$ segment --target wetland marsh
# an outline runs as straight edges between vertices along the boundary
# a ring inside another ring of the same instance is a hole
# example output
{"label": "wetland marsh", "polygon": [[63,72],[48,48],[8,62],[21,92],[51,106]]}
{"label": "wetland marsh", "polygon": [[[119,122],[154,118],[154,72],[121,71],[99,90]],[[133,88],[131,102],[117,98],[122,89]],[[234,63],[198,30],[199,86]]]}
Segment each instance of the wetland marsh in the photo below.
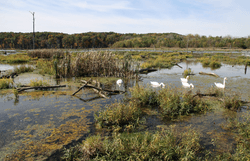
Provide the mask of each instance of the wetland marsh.
{"label": "wetland marsh", "polygon": [[[153,93],[157,93],[164,89],[158,88],[154,88],[150,86],[150,81],[163,82],[167,88],[183,93],[188,92],[194,95],[199,92],[206,93],[212,88],[214,89],[214,82],[218,82],[222,83],[224,77],[227,77],[226,88],[218,90],[229,97],[237,95],[241,101],[250,102],[250,80],[249,71],[245,71],[245,65],[232,65],[221,61],[221,67],[214,69],[207,67],[203,67],[202,63],[195,61],[188,53],[184,60],[176,62],[182,67],[174,66],[167,68],[159,68],[157,71],[145,74],[140,74],[140,80],[132,78],[124,80],[125,83],[120,87],[115,83],[118,78],[108,78],[92,77],[92,79],[107,79],[107,83],[103,83],[103,86],[112,89],[118,89],[126,92],[125,94],[111,95],[110,98],[102,98],[90,89],[85,88],[74,96],[70,96],[81,86],[80,80],[86,80],[90,77],[82,77],[58,78],[43,73],[41,74],[36,70],[33,72],[20,74],[13,80],[17,84],[28,85],[32,79],[43,80],[53,85],[57,84],[66,85],[66,87],[62,88],[43,90],[31,90],[19,93],[17,97],[13,93],[13,89],[2,89],[0,92],[0,132],[1,136],[0,141],[0,160],[30,159],[41,160],[52,158],[60,151],[62,155],[57,157],[67,160],[66,153],[63,149],[68,149],[68,153],[80,142],[92,136],[107,135],[103,131],[108,131],[110,137],[112,131],[115,131],[118,127],[105,130],[96,129],[96,118],[94,115],[101,111],[105,110],[107,106],[118,102],[122,103],[124,98],[129,97],[131,93],[130,89],[136,86],[142,87],[146,89],[152,89]],[[139,131],[145,133],[153,133],[161,129],[173,127],[175,132],[170,130],[173,135],[177,133],[186,133],[190,129],[197,135],[197,139],[194,143],[200,143],[193,147],[209,151],[209,159],[213,160],[224,153],[235,153],[237,145],[237,132],[230,130],[229,121],[240,118],[248,114],[249,103],[245,103],[236,111],[232,111],[221,107],[221,102],[216,100],[211,109],[196,113],[191,113],[171,119],[161,117],[161,111],[156,108],[143,108],[142,125],[140,125]],[[183,76],[184,69],[191,69],[192,74],[190,77],[189,82],[194,84],[194,89],[183,88],[180,80]],[[177,56],[170,60],[165,56],[160,54],[159,57],[165,59],[164,63],[178,59],[183,59],[183,55],[173,54]],[[215,77],[207,75],[199,75],[200,71],[216,73],[220,77]],[[12,69],[13,65],[9,64],[0,64],[1,70]],[[199,156],[205,158],[208,153],[201,152],[198,150],[193,151]],[[132,58],[142,58],[132,53]],[[149,53],[145,53],[148,57],[153,59]],[[148,60],[139,60],[142,64]],[[183,145],[188,146],[189,144],[183,141]],[[124,55],[119,53],[117,57],[121,57]],[[129,129],[129,133],[133,133],[133,129]],[[150,61],[148,64],[158,64]],[[61,71],[67,71],[66,67]],[[186,134],[191,136],[192,132]],[[213,97],[209,102],[213,102]],[[187,137],[187,142],[191,141]],[[70,154],[75,154],[72,150]],[[117,139],[118,135],[113,137]]]}

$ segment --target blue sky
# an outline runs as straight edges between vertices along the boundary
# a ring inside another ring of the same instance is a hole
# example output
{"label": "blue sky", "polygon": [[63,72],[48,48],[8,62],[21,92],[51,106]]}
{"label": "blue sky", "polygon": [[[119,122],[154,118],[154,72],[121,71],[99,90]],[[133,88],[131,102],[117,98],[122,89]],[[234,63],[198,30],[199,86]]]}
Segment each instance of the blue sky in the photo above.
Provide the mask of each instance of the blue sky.
{"label": "blue sky", "polygon": [[209,36],[219,36],[246,37],[250,36],[250,8],[250,1],[246,0],[104,0],[18,0],[0,0],[0,32],[32,32],[32,14],[28,11],[35,12],[35,32],[45,32],[43,31],[54,32],[60,32],[72,34],[74,33],[95,32],[103,32],[132,33],[165,33],[172,32],[185,35],[190,34],[194,34]]}

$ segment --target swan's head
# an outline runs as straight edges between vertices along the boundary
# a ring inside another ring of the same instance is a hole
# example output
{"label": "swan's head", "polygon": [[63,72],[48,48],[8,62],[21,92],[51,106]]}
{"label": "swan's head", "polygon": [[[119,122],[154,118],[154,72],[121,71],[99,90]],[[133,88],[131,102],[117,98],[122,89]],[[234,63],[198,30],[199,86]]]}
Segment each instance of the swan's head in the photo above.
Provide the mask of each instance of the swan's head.
{"label": "swan's head", "polygon": [[224,80],[227,80],[227,77],[225,77]]}
{"label": "swan's head", "polygon": [[187,76],[186,79],[189,79],[189,76]]}
{"label": "swan's head", "polygon": [[165,84],[161,83],[159,84],[163,87],[165,87]]}
{"label": "swan's head", "polygon": [[194,87],[194,86],[191,82],[190,85],[193,89]]}

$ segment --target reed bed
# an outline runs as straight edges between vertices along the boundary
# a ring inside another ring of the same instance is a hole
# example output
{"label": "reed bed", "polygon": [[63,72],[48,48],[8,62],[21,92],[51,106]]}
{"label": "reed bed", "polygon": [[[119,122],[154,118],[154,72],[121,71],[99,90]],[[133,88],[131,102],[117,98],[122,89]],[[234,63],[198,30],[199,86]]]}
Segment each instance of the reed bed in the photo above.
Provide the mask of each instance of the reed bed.
{"label": "reed bed", "polygon": [[37,60],[37,67],[42,70],[39,72],[42,74],[51,74],[57,77],[78,77],[82,76],[87,77],[119,77],[134,78],[138,77],[138,71],[137,73],[139,67],[132,60],[131,56],[125,55],[121,60],[116,58],[115,55],[110,52],[89,52],[85,53],[79,53],[73,54],[67,53],[63,55],[63,58],[54,57],[53,60]]}
{"label": "reed bed", "polygon": [[[60,58],[64,57],[65,51],[58,49],[39,49],[37,50],[30,50],[27,52],[28,56],[32,57],[33,58],[52,58],[56,56],[56,57]],[[67,51],[66,52],[67,54]]]}

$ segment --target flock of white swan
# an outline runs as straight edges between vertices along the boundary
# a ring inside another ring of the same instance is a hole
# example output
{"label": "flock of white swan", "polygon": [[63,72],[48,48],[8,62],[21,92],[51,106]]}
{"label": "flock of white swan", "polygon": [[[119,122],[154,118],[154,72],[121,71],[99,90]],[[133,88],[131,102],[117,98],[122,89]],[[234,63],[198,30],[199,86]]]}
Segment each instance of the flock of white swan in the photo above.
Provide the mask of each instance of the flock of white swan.
{"label": "flock of white swan", "polygon": [[[181,82],[184,88],[185,87],[194,88],[194,85],[192,83],[188,83],[189,76],[185,77],[187,78],[180,78]],[[164,83],[160,83],[153,81],[150,82],[152,87],[165,87],[165,84]],[[223,83],[222,85],[222,83],[218,83],[214,82],[215,86],[219,88],[225,88],[225,82],[227,79],[227,77],[225,77]],[[118,81],[116,82],[119,87],[123,84],[123,80],[122,79],[118,79],[120,80],[116,80]]]}
{"label": "flock of white swan", "polygon": [[[185,77],[187,78],[180,78],[181,82],[183,87],[194,88],[194,85],[192,83],[188,83],[189,76]],[[225,77],[223,83],[222,85],[222,83],[218,83],[214,82],[215,86],[219,88],[225,88],[225,82],[227,79],[227,77]],[[152,82],[152,81],[150,82],[153,87],[165,87],[165,84],[164,83]]]}

